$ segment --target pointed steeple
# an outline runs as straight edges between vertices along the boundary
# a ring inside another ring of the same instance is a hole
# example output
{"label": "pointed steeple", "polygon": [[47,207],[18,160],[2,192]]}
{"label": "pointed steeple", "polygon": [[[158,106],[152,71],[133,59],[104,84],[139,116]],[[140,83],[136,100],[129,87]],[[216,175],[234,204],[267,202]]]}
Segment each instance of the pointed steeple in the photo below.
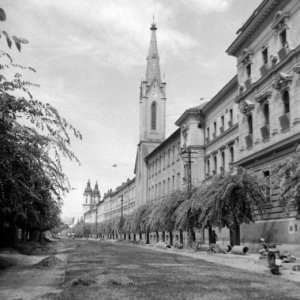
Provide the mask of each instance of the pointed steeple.
{"label": "pointed steeple", "polygon": [[159,62],[158,50],[157,46],[156,35],[156,29],[157,31],[156,23],[154,22],[154,18],[153,16],[153,21],[151,27],[150,26],[151,34],[151,39],[150,43],[149,54],[147,58],[146,80],[147,81],[149,85],[153,79],[156,77],[161,83],[161,76]]}

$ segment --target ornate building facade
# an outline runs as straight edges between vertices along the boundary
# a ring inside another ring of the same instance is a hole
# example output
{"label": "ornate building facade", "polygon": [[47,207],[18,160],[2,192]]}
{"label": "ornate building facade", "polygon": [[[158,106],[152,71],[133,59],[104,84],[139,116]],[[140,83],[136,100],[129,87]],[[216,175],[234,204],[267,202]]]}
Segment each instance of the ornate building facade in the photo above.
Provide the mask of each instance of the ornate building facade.
{"label": "ornate building facade", "polygon": [[[237,73],[209,102],[186,110],[175,123],[179,128],[165,139],[166,105],[166,84],[161,77],[156,36],[157,26],[153,23],[151,27],[151,39],[147,63],[145,80],[141,81],[139,104],[140,108],[139,139],[135,167],[136,178],[128,181],[114,191],[110,190],[98,204],[96,213],[98,221],[131,211],[146,202],[161,198],[185,186],[190,176],[192,185],[196,185],[216,174],[229,171],[235,166],[242,166],[271,178],[270,167],[273,163],[289,156],[300,143],[300,6],[300,2],[295,0],[264,0],[239,30],[236,38],[225,52],[237,58]],[[255,224],[241,225],[241,239],[246,243],[256,243],[262,236],[281,243],[300,244],[300,224],[299,215],[295,209],[287,216],[280,205],[278,190],[271,185],[268,213],[264,218],[259,218]],[[90,205],[92,192],[88,183],[85,193],[84,208],[92,213],[93,209]],[[219,235],[220,240],[228,237],[228,232],[224,229]],[[190,171],[188,166],[192,159]]]}

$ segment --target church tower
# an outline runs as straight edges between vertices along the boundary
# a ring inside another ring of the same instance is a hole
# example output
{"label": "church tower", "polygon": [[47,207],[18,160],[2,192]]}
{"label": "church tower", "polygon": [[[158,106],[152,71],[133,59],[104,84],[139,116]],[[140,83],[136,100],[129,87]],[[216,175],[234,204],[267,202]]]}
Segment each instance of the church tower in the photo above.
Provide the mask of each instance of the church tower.
{"label": "church tower", "polygon": [[90,185],[90,181],[88,179],[87,185],[84,191],[83,198],[83,211],[84,213],[90,210],[93,206],[93,193],[92,189]]}
{"label": "church tower", "polygon": [[139,141],[135,166],[136,182],[136,201],[138,206],[146,202],[147,192],[147,167],[144,160],[146,156],[150,153],[165,140],[166,116],[166,94],[165,89],[166,83],[162,80],[161,76],[158,51],[156,36],[157,27],[153,20],[153,22],[150,28],[151,33],[151,37],[146,69],[146,76],[144,80],[143,79],[140,86],[139,111]]}
{"label": "church tower", "polygon": [[148,57],[147,56],[146,78],[141,82],[139,103],[140,107],[140,127],[139,142],[156,142],[160,143],[164,141],[165,137],[165,132],[166,122],[165,118],[166,102],[165,87],[166,83],[162,81],[161,76],[156,36],[157,27],[155,23],[153,22],[150,29],[151,31],[151,38]]}
{"label": "church tower", "polygon": [[93,192],[93,202],[95,205],[100,202],[101,198],[100,192],[98,187],[98,183],[96,182]]}

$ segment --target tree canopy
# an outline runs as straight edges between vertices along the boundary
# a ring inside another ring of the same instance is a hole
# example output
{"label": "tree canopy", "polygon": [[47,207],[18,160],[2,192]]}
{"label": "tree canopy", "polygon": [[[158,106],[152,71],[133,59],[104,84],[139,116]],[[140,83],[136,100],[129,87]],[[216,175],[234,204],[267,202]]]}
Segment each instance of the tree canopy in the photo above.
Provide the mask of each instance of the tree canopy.
{"label": "tree canopy", "polygon": [[[0,50],[0,68],[3,72],[0,77],[0,188],[0,226],[17,227],[23,226],[28,231],[38,230],[42,231],[50,229],[59,224],[59,216],[62,196],[70,190],[70,185],[66,176],[63,172],[61,164],[61,156],[80,162],[70,148],[71,135],[81,139],[81,133],[65,120],[51,104],[41,102],[32,95],[30,88],[37,85],[23,79],[22,71],[26,70],[32,72],[37,72],[32,68],[15,64],[9,53]],[[26,43],[26,41],[12,37],[19,51],[21,50],[19,43]],[[5,36],[9,47],[11,47],[11,40],[6,32],[0,33]],[[6,19],[5,13],[1,8],[0,13],[1,22]]]}

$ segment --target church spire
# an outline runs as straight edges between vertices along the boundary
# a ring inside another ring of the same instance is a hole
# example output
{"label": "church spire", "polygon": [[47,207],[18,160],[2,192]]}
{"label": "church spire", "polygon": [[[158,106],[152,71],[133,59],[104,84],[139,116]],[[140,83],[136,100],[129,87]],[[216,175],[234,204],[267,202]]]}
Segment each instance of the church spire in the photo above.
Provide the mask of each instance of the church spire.
{"label": "church spire", "polygon": [[154,15],[153,17],[153,21],[150,28],[151,32],[151,39],[150,43],[149,54],[147,58],[146,80],[147,81],[149,85],[155,76],[161,83],[161,76],[159,62],[158,50],[157,46],[156,35],[156,31],[157,29],[156,24],[154,21]]}

